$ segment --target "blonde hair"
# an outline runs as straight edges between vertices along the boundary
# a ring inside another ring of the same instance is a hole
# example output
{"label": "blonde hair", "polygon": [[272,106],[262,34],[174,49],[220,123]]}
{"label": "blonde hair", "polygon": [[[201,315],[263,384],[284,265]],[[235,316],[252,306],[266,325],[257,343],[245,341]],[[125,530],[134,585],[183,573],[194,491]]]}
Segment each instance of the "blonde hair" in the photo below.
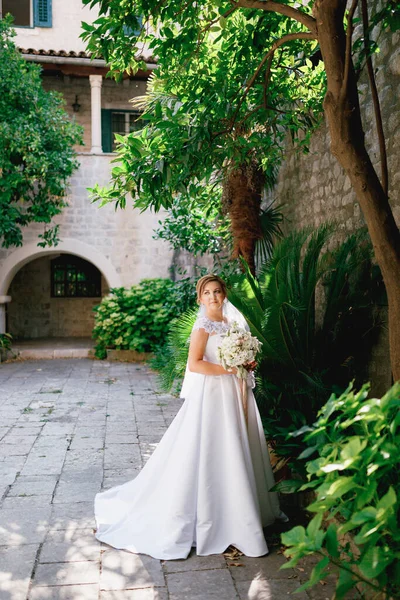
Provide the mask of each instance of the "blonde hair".
{"label": "blonde hair", "polygon": [[207,284],[215,281],[221,286],[221,290],[225,297],[227,296],[227,289],[225,281],[217,275],[212,274],[208,274],[200,278],[197,282],[196,286],[197,298],[197,302],[200,303],[200,299],[205,287]]}

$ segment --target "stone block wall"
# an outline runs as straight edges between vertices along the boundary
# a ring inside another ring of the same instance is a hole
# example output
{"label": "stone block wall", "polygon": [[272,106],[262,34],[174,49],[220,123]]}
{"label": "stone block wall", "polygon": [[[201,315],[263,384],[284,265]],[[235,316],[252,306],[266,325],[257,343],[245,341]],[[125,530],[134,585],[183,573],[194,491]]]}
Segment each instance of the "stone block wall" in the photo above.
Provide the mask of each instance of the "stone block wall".
{"label": "stone block wall", "polygon": [[43,232],[44,225],[33,224],[24,230],[24,244],[22,248],[0,249],[0,297],[11,296],[12,300],[7,304],[8,330],[17,337],[86,336],[91,334],[93,319],[91,312],[92,306],[99,302],[95,299],[51,299],[45,282],[49,282],[49,259],[62,252],[76,254],[98,266],[105,279],[103,288],[114,286],[131,286],[144,278],[169,277],[173,256],[168,244],[161,240],[153,240],[153,232],[163,214],[141,213],[130,205],[124,210],[115,211],[114,206],[99,207],[90,201],[87,189],[95,184],[106,185],[110,179],[110,165],[113,155],[100,155],[80,154],[80,169],[71,177],[68,198],[68,207],[53,221],[60,224],[61,250],[54,248],[43,249],[37,246],[38,234]]}
{"label": "stone block wall", "polygon": [[[288,144],[284,161],[280,169],[276,187],[271,196],[277,198],[278,202],[285,204],[286,228],[289,231],[309,225],[316,226],[332,219],[338,223],[338,238],[364,225],[364,219],[349,180],[342,168],[330,151],[330,141],[328,129],[324,124],[312,137],[309,154],[299,154]],[[400,33],[396,33],[381,42],[381,52],[374,56],[377,86],[380,94],[381,108],[387,147],[389,170],[390,199],[395,217],[400,224],[400,81]],[[380,174],[380,158],[371,95],[364,77],[361,86],[361,103],[367,146],[373,163]]]}
{"label": "stone block wall", "polygon": [[[67,238],[83,242],[91,247],[100,255],[110,261],[121,280],[121,285],[130,286],[147,277],[168,277],[173,254],[166,242],[153,239],[153,231],[157,226],[159,219],[163,218],[164,212],[156,214],[149,212],[141,213],[128,202],[125,210],[115,211],[114,206],[109,205],[101,208],[91,202],[87,188],[96,184],[107,185],[110,180],[110,162],[114,155],[101,155],[79,154],[80,169],[71,177],[67,199],[69,206],[53,221],[60,224],[60,240]],[[43,224],[33,224],[24,230],[24,245],[36,243],[38,234],[43,232]],[[6,275],[1,269],[5,260],[16,250],[12,248],[6,249],[0,248],[0,279]],[[38,253],[42,250],[37,248]]]}

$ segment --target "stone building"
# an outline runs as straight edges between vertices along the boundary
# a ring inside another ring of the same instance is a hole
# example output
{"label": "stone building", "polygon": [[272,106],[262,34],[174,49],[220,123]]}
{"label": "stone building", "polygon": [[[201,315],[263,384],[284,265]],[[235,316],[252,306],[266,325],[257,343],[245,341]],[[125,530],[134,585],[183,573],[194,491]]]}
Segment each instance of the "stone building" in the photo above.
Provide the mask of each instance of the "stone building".
{"label": "stone building", "polygon": [[8,331],[17,338],[90,336],[93,325],[93,308],[110,287],[129,286],[147,277],[168,277],[173,256],[167,244],[152,239],[153,231],[161,217],[150,212],[142,213],[129,207],[124,211],[115,211],[111,205],[101,208],[91,203],[87,189],[95,184],[106,185],[110,180],[110,164],[114,157],[113,133],[126,133],[140,126],[137,113],[132,110],[130,99],[145,92],[147,77],[155,65],[147,60],[148,70],[126,78],[119,84],[105,77],[108,70],[103,60],[90,60],[80,36],[82,21],[92,22],[98,15],[77,0],[0,0],[1,14],[12,13],[17,34],[15,40],[25,59],[42,65],[43,88],[62,92],[69,115],[84,127],[84,147],[77,148],[80,166],[71,179],[67,198],[68,206],[54,221],[60,224],[60,244],[55,248],[39,248],[37,235],[43,232],[43,225],[30,225],[24,232],[24,244],[21,248],[0,249],[0,332]]}

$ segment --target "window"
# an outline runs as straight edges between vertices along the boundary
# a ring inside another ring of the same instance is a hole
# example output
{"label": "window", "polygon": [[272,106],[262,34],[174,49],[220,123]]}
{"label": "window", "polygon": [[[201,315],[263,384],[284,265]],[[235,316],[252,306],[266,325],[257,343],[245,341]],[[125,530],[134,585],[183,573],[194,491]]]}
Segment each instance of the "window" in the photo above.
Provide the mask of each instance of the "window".
{"label": "window", "polygon": [[76,256],[70,255],[63,255],[51,261],[51,297],[64,298],[101,297],[101,273],[96,267],[87,261]]}
{"label": "window", "polygon": [[103,152],[114,152],[116,148],[115,134],[125,135],[133,131],[136,131],[142,129],[144,125],[143,121],[140,117],[141,113],[138,111],[126,111],[115,109],[102,109],[102,146]]}
{"label": "window", "polygon": [[1,16],[11,13],[14,18],[14,25],[24,27],[52,27],[52,0],[0,0]]}

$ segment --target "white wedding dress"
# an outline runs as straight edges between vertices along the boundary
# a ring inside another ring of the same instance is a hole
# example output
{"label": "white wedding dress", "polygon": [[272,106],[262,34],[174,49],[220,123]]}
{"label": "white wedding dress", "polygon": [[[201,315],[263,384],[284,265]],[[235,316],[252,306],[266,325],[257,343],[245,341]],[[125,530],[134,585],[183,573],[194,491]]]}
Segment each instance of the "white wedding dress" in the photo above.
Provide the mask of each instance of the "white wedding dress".
{"label": "white wedding dress", "polygon": [[[97,495],[95,501],[95,513],[97,525],[96,538],[116,548],[149,555],[159,559],[185,559],[194,545],[198,555],[221,554],[231,544],[248,556],[255,557],[265,555],[268,550],[262,529],[277,518],[286,517],[280,512],[277,494],[268,492],[274,481],[261,420],[250,384],[248,388],[248,426],[246,426],[238,380],[235,375],[211,376],[187,372],[181,394],[185,401],[151,457],[135,479]],[[199,317],[194,328],[204,327],[209,334],[204,359],[217,364],[217,348],[227,328],[226,324]]]}

